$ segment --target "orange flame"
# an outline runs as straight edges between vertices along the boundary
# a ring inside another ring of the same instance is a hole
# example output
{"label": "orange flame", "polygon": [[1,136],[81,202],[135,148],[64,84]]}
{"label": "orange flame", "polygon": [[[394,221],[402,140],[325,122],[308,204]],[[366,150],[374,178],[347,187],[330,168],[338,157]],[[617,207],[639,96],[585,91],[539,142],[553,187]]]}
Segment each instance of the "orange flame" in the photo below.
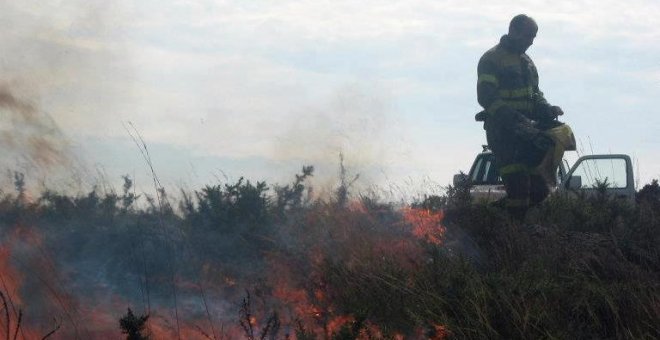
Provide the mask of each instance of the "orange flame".
{"label": "orange flame", "polygon": [[[308,222],[316,225],[295,234],[302,246],[297,245],[296,253],[276,252],[267,254],[266,280],[256,284],[239,275],[229,274],[211,262],[203,265],[200,281],[192,281],[183,277],[175,278],[174,282],[181,295],[198,296],[207,292],[231,292],[233,298],[243,290],[237,288],[253,285],[270,293],[255,307],[269,309],[253,311],[249,323],[257,329],[269,311],[276,309],[283,325],[295,325],[296,320],[300,320],[306,329],[321,337],[328,337],[356,320],[353,316],[340,314],[332,299],[333,289],[325,284],[323,271],[327,261],[343,261],[342,265],[355,268],[377,265],[383,261],[393,261],[410,270],[423,259],[424,250],[418,239],[434,244],[442,244],[445,229],[442,225],[443,213],[424,209],[406,208],[402,212],[404,228],[396,221],[386,225],[374,214],[374,210],[361,204],[352,204],[349,209],[337,210],[331,209],[314,211],[305,217],[316,221]],[[47,303],[60,309],[67,308],[74,310],[72,318],[89,329],[81,332],[82,338],[107,339],[122,338],[116,321],[131,303],[118,296],[94,302],[88,297],[69,297],[62,288],[62,282],[49,283],[55,290],[57,301]],[[12,240],[0,246],[0,290],[7,292],[14,304],[21,306],[23,302],[18,293],[25,278],[11,263],[12,248],[6,244],[17,243],[28,245],[21,252],[29,252],[34,258],[29,264],[51,281],[57,281],[56,264],[42,252],[45,241],[33,228],[16,228],[6,238]],[[220,338],[244,338],[243,334],[237,325],[228,324],[226,329],[217,316],[206,316],[210,312],[183,315],[178,326],[174,322],[173,311],[164,308],[157,310],[164,314],[151,313],[148,323],[148,332],[153,339],[208,339],[210,334],[220,334]],[[359,338],[383,338],[382,331],[375,325],[367,322]],[[29,339],[44,337],[44,324],[36,331],[26,328],[22,338]],[[59,339],[71,335],[71,331],[64,328],[73,326],[73,322],[64,320],[63,329],[52,338]],[[436,324],[433,339],[445,339],[448,333],[445,327]],[[394,338],[403,339],[405,335],[397,334]],[[420,334],[419,339],[429,336]]]}
{"label": "orange flame", "polygon": [[413,235],[430,243],[438,245],[442,243],[443,237],[446,230],[441,224],[444,217],[444,212],[442,211],[436,212],[428,209],[410,208],[403,209],[404,220],[412,226],[412,231]]}
{"label": "orange flame", "polygon": [[429,338],[429,340],[443,340],[448,338],[450,334],[449,330],[443,325],[435,324],[433,325],[434,335]]}

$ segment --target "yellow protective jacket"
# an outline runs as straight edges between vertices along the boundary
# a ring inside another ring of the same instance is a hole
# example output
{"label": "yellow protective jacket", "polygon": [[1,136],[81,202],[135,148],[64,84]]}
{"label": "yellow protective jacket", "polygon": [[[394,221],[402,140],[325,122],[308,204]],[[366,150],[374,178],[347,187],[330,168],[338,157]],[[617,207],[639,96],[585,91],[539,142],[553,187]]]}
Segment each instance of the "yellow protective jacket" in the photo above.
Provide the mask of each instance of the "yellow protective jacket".
{"label": "yellow protective jacket", "polygon": [[537,70],[533,62],[528,55],[514,51],[508,40],[508,36],[504,35],[500,40],[499,44],[487,51],[481,58],[478,65],[478,80],[477,87],[478,101],[488,114],[488,119],[503,119],[507,120],[517,111],[529,119],[536,120],[542,119],[550,111],[550,107],[539,88],[539,79]]}

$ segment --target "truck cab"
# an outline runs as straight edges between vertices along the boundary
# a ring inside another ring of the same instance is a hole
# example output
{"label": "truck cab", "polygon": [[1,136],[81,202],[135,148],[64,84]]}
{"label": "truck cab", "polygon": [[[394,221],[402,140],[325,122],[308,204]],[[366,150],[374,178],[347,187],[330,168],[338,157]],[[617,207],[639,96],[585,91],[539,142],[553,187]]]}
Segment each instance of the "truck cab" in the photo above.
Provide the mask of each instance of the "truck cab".
{"label": "truck cab", "polygon": [[[595,195],[601,190],[605,190],[608,195],[634,202],[636,192],[634,185],[632,162],[629,156],[624,154],[603,154],[601,155],[589,155],[580,157],[571,168],[565,159],[557,170],[557,186],[550,189],[554,192],[561,192],[570,195],[582,195],[591,196]],[[468,173],[461,173],[454,175],[453,182],[454,186],[467,184],[471,195],[475,201],[485,201],[490,202],[498,200],[506,196],[504,184],[495,166],[495,158],[493,153],[484,145],[484,150],[477,155]]]}

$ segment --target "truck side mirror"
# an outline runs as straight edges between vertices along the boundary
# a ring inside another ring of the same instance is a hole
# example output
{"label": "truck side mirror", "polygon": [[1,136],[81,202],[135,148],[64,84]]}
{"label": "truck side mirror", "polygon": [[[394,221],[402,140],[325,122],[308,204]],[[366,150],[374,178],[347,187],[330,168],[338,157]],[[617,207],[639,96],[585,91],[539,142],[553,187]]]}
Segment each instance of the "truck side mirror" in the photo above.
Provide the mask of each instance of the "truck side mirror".
{"label": "truck side mirror", "polygon": [[582,186],[581,176],[572,175],[568,180],[568,188],[572,190],[577,190],[581,188]]}
{"label": "truck side mirror", "polygon": [[456,187],[463,185],[468,182],[468,175],[467,175],[463,173],[458,173],[460,174],[455,174],[453,178],[453,186]]}

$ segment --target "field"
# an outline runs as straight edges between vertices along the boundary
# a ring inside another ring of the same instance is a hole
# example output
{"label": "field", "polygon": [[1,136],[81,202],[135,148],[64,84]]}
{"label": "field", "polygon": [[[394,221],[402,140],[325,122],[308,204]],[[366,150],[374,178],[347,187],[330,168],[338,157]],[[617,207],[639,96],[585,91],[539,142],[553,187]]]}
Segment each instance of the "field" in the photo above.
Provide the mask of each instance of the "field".
{"label": "field", "polygon": [[15,190],[0,195],[0,305],[0,338],[13,339],[516,339],[544,338],[655,339],[660,337],[660,188],[656,180],[639,190],[636,205],[617,201],[604,195],[591,198],[554,196],[529,212],[524,222],[513,221],[503,210],[471,200],[465,188],[449,187],[443,196],[426,196],[408,204],[385,202],[373,195],[354,194],[345,180],[330,197],[317,197],[307,182],[314,168],[305,166],[286,186],[241,180],[235,183],[212,184],[193,192],[168,193],[161,187],[155,197],[135,192],[130,177],[124,177],[124,187],[117,191],[92,188],[86,194],[72,195],[49,191],[29,196],[23,175],[14,173]]}

